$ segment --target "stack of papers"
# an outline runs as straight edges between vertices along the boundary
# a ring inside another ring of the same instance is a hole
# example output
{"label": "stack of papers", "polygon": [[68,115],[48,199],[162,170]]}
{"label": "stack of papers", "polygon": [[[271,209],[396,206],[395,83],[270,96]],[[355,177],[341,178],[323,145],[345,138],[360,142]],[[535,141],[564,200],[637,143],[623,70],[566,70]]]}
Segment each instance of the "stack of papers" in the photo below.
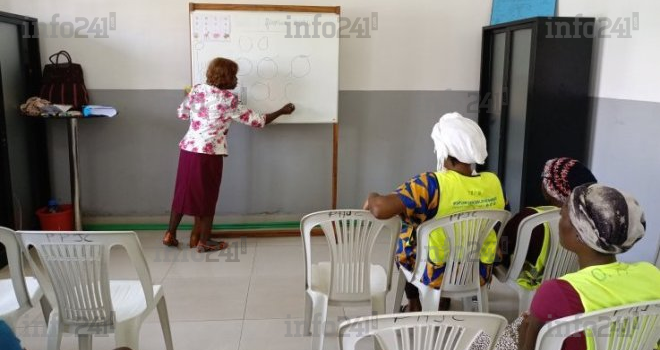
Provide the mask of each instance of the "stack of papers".
{"label": "stack of papers", "polygon": [[53,104],[49,105],[46,105],[41,107],[41,115],[44,116],[63,116],[67,115],[67,111],[68,111],[73,107],[70,105],[66,105]]}
{"label": "stack of papers", "polygon": [[95,115],[100,115],[108,117],[113,117],[118,114],[117,113],[116,109],[112,107],[108,106],[92,105],[88,105],[83,107],[83,114],[85,117]]}

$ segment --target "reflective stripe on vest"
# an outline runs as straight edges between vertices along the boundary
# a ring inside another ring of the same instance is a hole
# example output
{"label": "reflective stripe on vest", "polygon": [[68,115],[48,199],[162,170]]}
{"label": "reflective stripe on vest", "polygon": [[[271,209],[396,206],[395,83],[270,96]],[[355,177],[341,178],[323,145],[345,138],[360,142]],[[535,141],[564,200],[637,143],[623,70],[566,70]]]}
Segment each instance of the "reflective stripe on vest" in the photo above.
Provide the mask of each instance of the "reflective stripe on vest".
{"label": "reflective stripe on vest", "polygon": [[[579,294],[585,313],[618,306],[645,301],[651,301],[660,299],[660,270],[650,263],[644,262],[630,264],[616,262],[611,264],[591,266],[559,278],[570,284]],[[589,331],[585,332],[587,336],[587,350],[595,350],[595,345]]]}
{"label": "reflective stripe on vest", "polygon": [[[440,191],[440,200],[436,217],[443,216],[463,211],[482,209],[504,209],[505,201],[500,181],[494,173],[483,172],[476,176],[465,176],[450,170],[445,171],[436,173]],[[429,262],[438,265],[443,264],[449,251],[449,243],[443,230],[439,228],[431,232],[429,239]],[[497,243],[497,237],[494,231],[490,232],[485,241],[480,253],[480,260],[486,264],[492,264],[495,258]]]}

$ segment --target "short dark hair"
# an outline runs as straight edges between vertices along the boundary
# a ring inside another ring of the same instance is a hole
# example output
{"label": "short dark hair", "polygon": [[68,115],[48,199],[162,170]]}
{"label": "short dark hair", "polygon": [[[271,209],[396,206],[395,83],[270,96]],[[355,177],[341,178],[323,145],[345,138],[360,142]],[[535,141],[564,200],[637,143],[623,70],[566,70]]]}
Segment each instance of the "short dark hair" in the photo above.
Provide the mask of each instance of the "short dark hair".
{"label": "short dark hair", "polygon": [[210,62],[206,72],[207,84],[223,89],[231,88],[235,77],[238,71],[238,65],[233,61],[225,58],[217,57]]}
{"label": "short dark hair", "polygon": [[452,165],[455,165],[457,163],[463,163],[461,162],[456,158],[450,155],[449,154],[448,158]]}

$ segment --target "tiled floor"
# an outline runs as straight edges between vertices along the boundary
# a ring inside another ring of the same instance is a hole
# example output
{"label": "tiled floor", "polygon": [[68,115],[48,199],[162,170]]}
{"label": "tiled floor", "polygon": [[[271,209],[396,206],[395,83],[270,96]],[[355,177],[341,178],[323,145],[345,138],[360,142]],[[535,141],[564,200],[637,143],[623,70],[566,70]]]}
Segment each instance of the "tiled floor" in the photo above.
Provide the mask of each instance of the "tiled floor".
{"label": "tiled floor", "polygon": [[[304,298],[303,256],[301,240],[297,237],[231,239],[229,253],[198,254],[194,250],[166,248],[160,243],[162,232],[140,231],[139,234],[154,282],[164,285],[175,349],[194,350],[311,349],[311,337],[302,336],[302,326]],[[27,350],[46,349],[46,331],[41,311],[37,307],[21,318],[16,331]],[[337,349],[337,327],[345,318],[370,315],[370,308],[343,308],[330,307],[324,349]],[[490,291],[490,310],[511,319],[515,317],[518,301],[513,291],[495,281]],[[158,319],[154,313],[141,328],[141,350],[165,349]],[[136,277],[124,251],[118,250],[111,255],[111,278]],[[329,254],[323,237],[314,237],[312,249],[316,259],[327,260]],[[94,350],[114,349],[114,335],[94,337]],[[375,247],[379,263],[386,264],[388,244],[380,240]],[[70,335],[64,335],[62,350],[77,349],[77,341]],[[386,309],[391,310],[394,296],[394,290],[388,296]],[[182,245],[188,241],[188,232],[179,232]],[[367,341],[360,344],[363,349],[373,349],[373,342]],[[7,278],[8,272],[6,268],[0,271],[0,278]],[[463,306],[460,301],[452,302],[452,309]]]}

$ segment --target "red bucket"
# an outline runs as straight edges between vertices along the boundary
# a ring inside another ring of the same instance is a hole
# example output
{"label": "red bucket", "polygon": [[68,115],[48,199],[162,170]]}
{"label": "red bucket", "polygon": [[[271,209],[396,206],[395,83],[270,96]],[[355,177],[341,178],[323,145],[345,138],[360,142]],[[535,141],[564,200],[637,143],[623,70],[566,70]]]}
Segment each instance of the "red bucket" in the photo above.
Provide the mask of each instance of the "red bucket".
{"label": "red bucket", "polygon": [[44,207],[37,210],[36,214],[39,218],[41,229],[48,231],[74,231],[74,218],[72,205],[68,204],[63,204],[58,206],[58,212],[54,213],[48,213],[48,207]]}

